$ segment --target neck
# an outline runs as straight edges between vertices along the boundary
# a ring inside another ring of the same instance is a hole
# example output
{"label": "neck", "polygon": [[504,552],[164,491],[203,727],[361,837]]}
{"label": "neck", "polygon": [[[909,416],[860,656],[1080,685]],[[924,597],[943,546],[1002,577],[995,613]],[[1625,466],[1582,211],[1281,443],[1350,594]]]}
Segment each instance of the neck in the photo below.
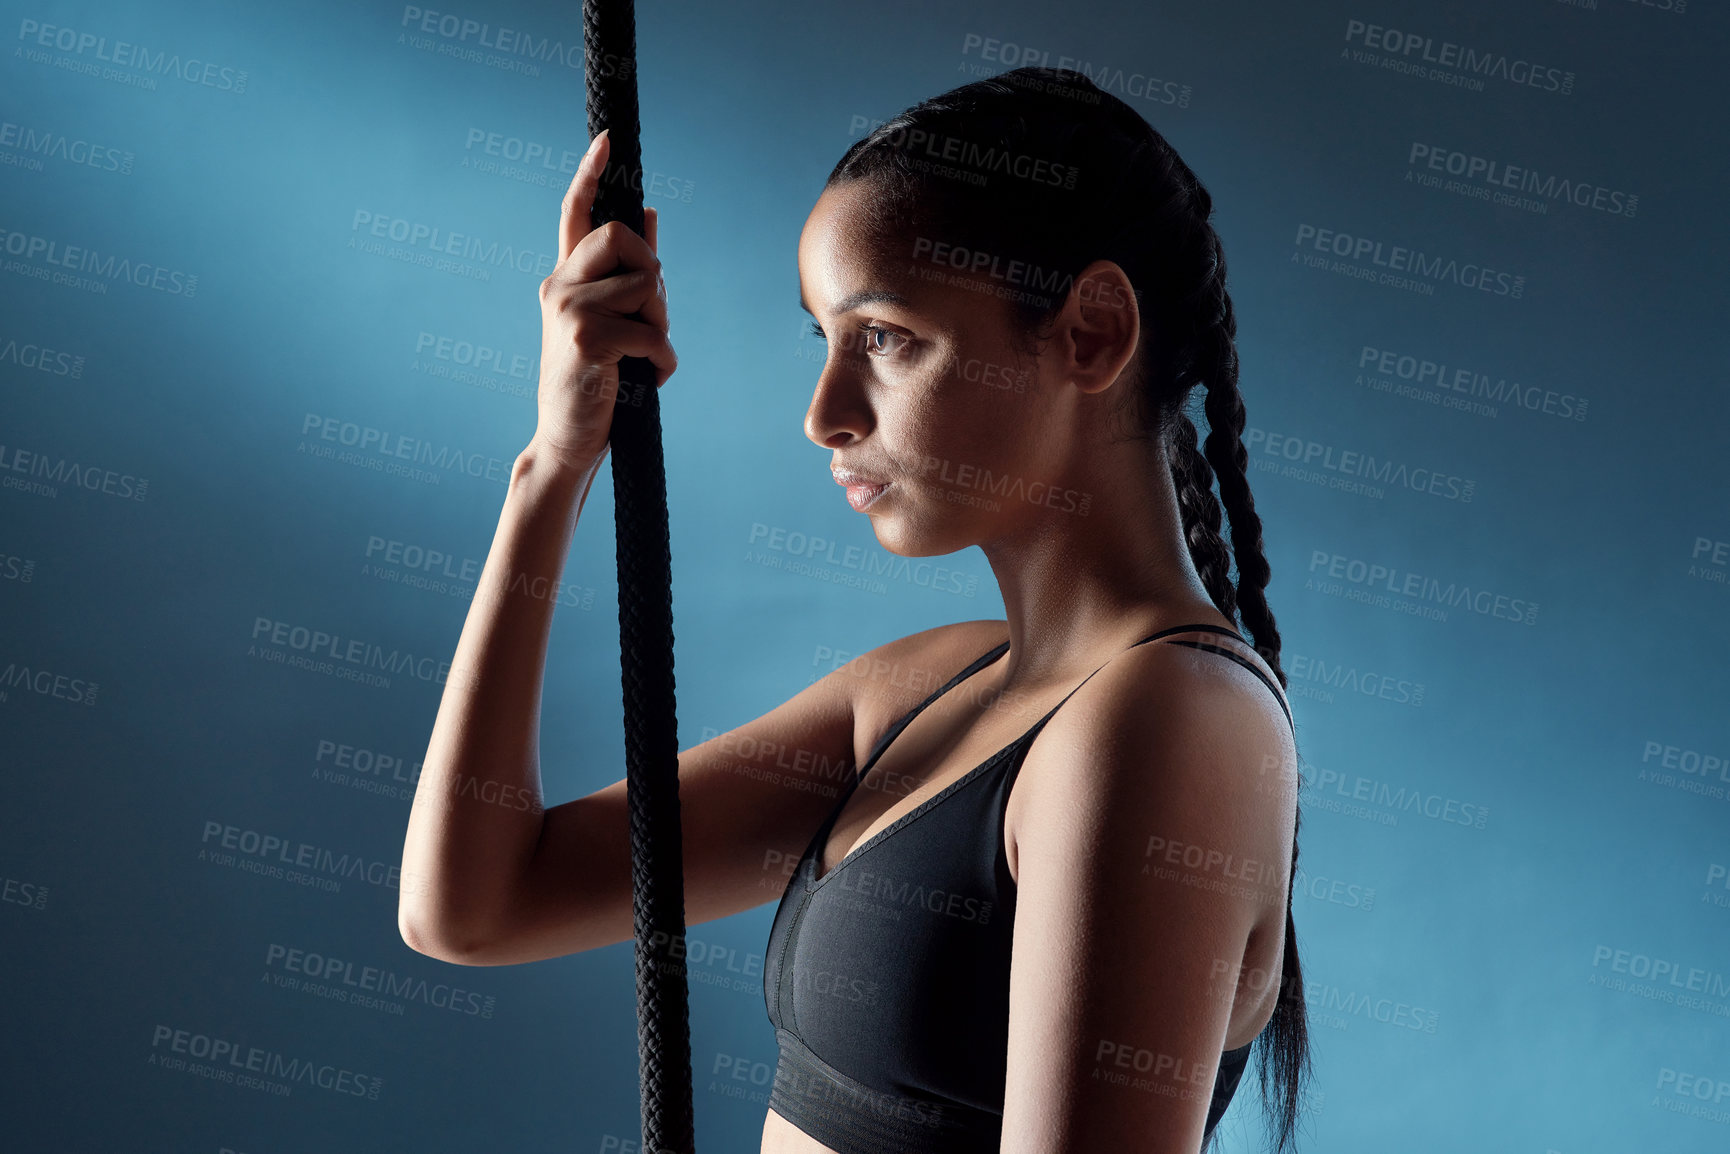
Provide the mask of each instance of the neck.
{"label": "neck", "polygon": [[1118,653],[1157,630],[1180,624],[1204,623],[1236,628],[1211,602],[1184,543],[1180,509],[1165,452],[1142,441],[1113,442],[1091,454],[1074,487],[1090,497],[1087,514],[1033,505],[1003,534],[979,544],[994,571],[1005,605],[1011,647],[997,670],[1004,689],[1029,689],[1080,680]]}

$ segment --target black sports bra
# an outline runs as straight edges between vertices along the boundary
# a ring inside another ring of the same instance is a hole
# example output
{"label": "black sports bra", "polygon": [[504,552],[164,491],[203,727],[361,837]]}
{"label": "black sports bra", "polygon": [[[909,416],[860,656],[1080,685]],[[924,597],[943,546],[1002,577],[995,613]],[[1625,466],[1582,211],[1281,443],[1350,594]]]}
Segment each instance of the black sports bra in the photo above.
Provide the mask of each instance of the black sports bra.
{"label": "black sports bra", "polygon": [[[782,897],[772,924],[764,969],[765,1001],[780,1051],[768,1107],[840,1154],[995,1154],[1000,1149],[1007,1066],[1010,962],[1016,891],[1004,850],[1004,814],[1012,786],[1029,746],[1062,701],[1021,737],[853,849],[827,875],[817,876],[832,827],[851,794],[894,737],[938,697],[1006,652],[1007,640],[969,665],[889,728],[807,847]],[[1235,1092],[1253,1043],[1222,1053],[1205,1126],[1210,1135]],[[1223,646],[1180,640],[1173,643],[1224,655],[1254,672],[1280,698],[1272,682],[1255,665]],[[1185,625],[1157,632],[1136,645],[1179,632],[1238,633],[1212,625]]]}

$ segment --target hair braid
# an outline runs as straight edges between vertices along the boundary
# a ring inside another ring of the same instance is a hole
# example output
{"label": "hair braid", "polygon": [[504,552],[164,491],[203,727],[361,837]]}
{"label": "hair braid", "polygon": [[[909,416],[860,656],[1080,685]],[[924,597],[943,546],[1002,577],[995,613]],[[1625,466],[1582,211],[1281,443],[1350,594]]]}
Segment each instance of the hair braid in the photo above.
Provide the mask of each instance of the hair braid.
{"label": "hair braid", "polygon": [[1171,417],[1169,439],[1172,447],[1170,467],[1181,513],[1184,537],[1197,572],[1214,604],[1228,620],[1236,621],[1236,591],[1230,576],[1230,558],[1221,531],[1221,507],[1213,492],[1213,471],[1199,450],[1196,428],[1187,415],[1178,410]]}
{"label": "hair braid", "polygon": [[1241,438],[1247,414],[1237,385],[1238,361],[1235,345],[1235,314],[1225,285],[1226,265],[1218,234],[1209,227],[1209,257],[1211,268],[1206,284],[1213,299],[1214,322],[1202,337],[1204,344],[1202,382],[1206,390],[1204,409],[1210,429],[1202,450],[1218,479],[1221,499],[1229,525],[1232,550],[1238,573],[1237,600],[1243,623],[1255,647],[1273,669],[1283,688],[1288,681],[1279,659],[1281,640],[1264,592],[1272,572],[1265,557],[1261,523],[1247,479],[1248,454]]}
{"label": "hair braid", "polygon": [[[1197,184],[1197,201],[1207,233],[1209,268],[1202,293],[1212,301],[1203,305],[1213,319],[1200,336],[1196,359],[1200,380],[1206,391],[1204,410],[1210,427],[1203,451],[1218,477],[1238,571],[1237,596],[1241,617],[1254,645],[1284,687],[1288,681],[1280,661],[1280,637],[1264,593],[1272,572],[1263,552],[1262,529],[1247,479],[1248,453],[1241,439],[1247,413],[1237,386],[1238,360],[1235,345],[1235,313],[1225,285],[1226,265],[1217,232],[1204,222],[1212,200]],[[1300,1107],[1300,1083],[1310,1070],[1303,980],[1291,903],[1298,866],[1301,805],[1295,809],[1280,984],[1274,1012],[1267,1025],[1259,1079],[1264,1100],[1271,1105],[1281,1152],[1290,1144]]]}

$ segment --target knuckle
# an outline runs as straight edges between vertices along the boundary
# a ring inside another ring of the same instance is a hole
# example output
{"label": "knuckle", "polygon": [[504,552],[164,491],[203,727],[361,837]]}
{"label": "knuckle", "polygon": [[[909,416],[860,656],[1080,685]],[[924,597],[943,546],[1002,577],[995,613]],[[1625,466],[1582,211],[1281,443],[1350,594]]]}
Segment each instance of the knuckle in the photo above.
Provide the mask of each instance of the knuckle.
{"label": "knuckle", "polygon": [[595,353],[603,339],[603,334],[593,314],[586,312],[578,312],[574,317],[571,324],[571,338],[575,344],[591,354]]}

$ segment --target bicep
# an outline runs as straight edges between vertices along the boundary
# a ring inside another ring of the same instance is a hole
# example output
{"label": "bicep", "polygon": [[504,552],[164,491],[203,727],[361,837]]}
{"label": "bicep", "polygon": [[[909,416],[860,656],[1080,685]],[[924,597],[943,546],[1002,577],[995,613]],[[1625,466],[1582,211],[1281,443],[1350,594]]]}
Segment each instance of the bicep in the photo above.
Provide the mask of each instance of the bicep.
{"label": "bicep", "polygon": [[[679,752],[679,801],[686,924],[694,925],[747,910],[780,897],[812,832],[835,802],[854,770],[854,715],[847,684],[831,675],[811,684],[764,715]],[[513,961],[556,956],[629,940],[633,932],[629,814],[626,779],[621,777],[605,787],[545,811],[542,834],[500,937],[508,938]]]}
{"label": "bicep", "polygon": [[[686,924],[697,925],[779,900],[812,836],[857,770],[860,738],[888,717],[910,707],[919,683],[907,684],[906,671],[931,664],[955,629],[968,639],[977,635],[976,623],[946,626],[890,641],[835,669],[763,715],[679,753],[679,796]],[[487,951],[491,964],[537,960],[628,941],[633,931],[627,791],[622,777],[604,788],[546,811],[540,840]]]}
{"label": "bicep", "polygon": [[1264,717],[1233,701],[1180,688],[1162,696],[1157,711],[1130,700],[1097,699],[1101,708],[1087,714],[1100,732],[1086,733],[1079,709],[1058,728],[1048,749],[1063,749],[1064,765],[1024,765],[1029,794],[1015,833],[1019,876],[1010,991],[1010,1028],[1003,1150],[1116,1149],[1195,1151],[1200,1144],[1217,1068],[1230,1025],[1239,971],[1250,936],[1272,907],[1283,911],[1287,869],[1279,864],[1279,809],[1258,792],[1260,768],[1271,741]]}

